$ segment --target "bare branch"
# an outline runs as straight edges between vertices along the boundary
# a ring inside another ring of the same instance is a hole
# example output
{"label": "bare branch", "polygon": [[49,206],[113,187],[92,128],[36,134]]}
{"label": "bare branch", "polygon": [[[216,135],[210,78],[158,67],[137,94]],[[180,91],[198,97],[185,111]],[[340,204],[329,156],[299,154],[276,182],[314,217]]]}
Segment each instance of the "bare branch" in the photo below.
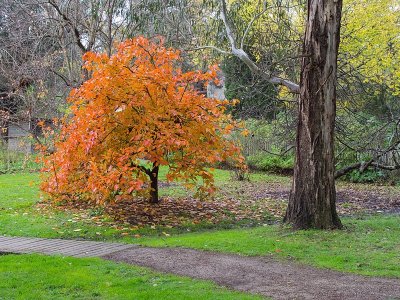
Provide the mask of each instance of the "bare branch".
{"label": "bare branch", "polygon": [[67,87],[75,87],[74,84],[73,85],[69,79],[68,79],[62,74],[53,69],[50,69],[50,71],[59,77],[64,82]]}
{"label": "bare branch", "polygon": [[[361,172],[365,171],[367,168],[363,168],[363,167],[365,164],[366,163],[359,162],[346,167],[342,169],[337,171],[335,174],[335,179],[337,179],[345,175],[351,171],[358,169],[360,169],[360,173]],[[373,162],[369,163],[369,166],[375,167],[379,169],[389,170],[391,171],[395,170],[400,169],[400,165],[384,165],[376,162]],[[365,169],[362,171],[361,170],[361,168]]]}
{"label": "bare branch", "polygon": [[253,19],[249,22],[247,27],[242,37],[240,46],[243,50],[244,44],[244,42],[246,38],[248,33],[255,21],[263,15],[268,9],[266,6],[262,11],[254,16]]}
{"label": "bare branch", "polygon": [[271,76],[262,70],[253,62],[245,51],[241,48],[236,47],[235,37],[227,19],[227,6],[225,0],[221,0],[221,7],[222,5],[221,14],[221,18],[224,24],[226,33],[229,41],[231,45],[232,54],[234,55],[244,62],[250,69],[253,72],[260,75],[263,79],[273,84],[276,84],[284,86],[288,88],[290,92],[298,94],[300,93],[300,89],[299,85],[286,79],[279,77],[275,76]]}
{"label": "bare branch", "polygon": [[362,164],[360,161],[359,163],[355,163],[351,165],[345,167],[335,172],[335,179],[337,179],[356,169],[360,168]]}
{"label": "bare branch", "polygon": [[376,161],[380,158],[387,153],[396,149],[400,143],[400,140],[399,140],[395,142],[384,151],[383,151],[378,155],[370,160],[366,162],[360,162],[352,164],[337,171],[336,171],[335,175],[335,179],[345,175],[350,172],[358,168],[361,173],[368,169],[370,166],[375,167],[380,169],[391,170],[395,170],[400,169],[400,165],[399,164],[388,166],[390,165],[384,165]]}
{"label": "bare branch", "polygon": [[83,44],[81,40],[81,35],[79,31],[76,26],[75,27],[72,21],[67,15],[63,13],[60,7],[56,4],[54,0],[49,0],[48,2],[57,12],[63,19],[71,28],[73,31],[75,36],[76,42],[78,46],[84,54],[87,50],[85,46]]}

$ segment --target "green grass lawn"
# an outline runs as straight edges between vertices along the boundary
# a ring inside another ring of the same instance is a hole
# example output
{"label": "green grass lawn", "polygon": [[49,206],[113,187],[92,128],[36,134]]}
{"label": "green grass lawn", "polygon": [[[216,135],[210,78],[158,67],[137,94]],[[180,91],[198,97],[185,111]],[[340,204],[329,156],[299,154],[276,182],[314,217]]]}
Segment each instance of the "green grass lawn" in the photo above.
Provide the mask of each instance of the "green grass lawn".
{"label": "green grass lawn", "polygon": [[16,173],[12,174],[0,175],[0,210],[15,209],[30,208],[31,206],[39,201],[39,191],[38,187],[39,177],[38,173]]}
{"label": "green grass lawn", "polygon": [[62,257],[54,257],[35,255],[1,255],[0,260],[0,299],[9,300],[19,299],[24,300],[49,299],[53,300],[58,299],[104,299],[108,300],[115,299],[211,299],[263,299],[260,297],[232,291],[219,287],[210,282],[157,273],[144,268],[110,262],[98,259],[81,259]]}
{"label": "green grass lawn", "polygon": [[[84,212],[89,216],[85,219],[75,213],[52,211],[44,213],[33,206],[39,199],[37,184],[38,174],[12,174],[0,176],[0,234],[5,235],[56,238],[80,238],[96,240],[116,241],[162,247],[171,246],[180,246],[248,255],[271,255],[283,259],[289,259],[316,266],[367,275],[388,276],[400,278],[400,216],[368,216],[361,218],[343,218],[346,229],[342,231],[300,231],[294,232],[287,228],[278,225],[228,230],[215,229],[211,231],[204,228],[190,227],[177,230],[172,228],[150,229],[117,228],[106,220],[95,222],[90,216],[90,212]],[[289,182],[289,178],[254,173],[252,181],[262,180],[273,182]],[[218,184],[238,184],[230,181],[230,172],[218,170],[216,179]],[[165,190],[166,193],[176,193],[175,187],[171,190]]]}
{"label": "green grass lawn", "polygon": [[[92,216],[96,217],[97,211],[93,210],[83,212],[77,211],[73,212],[53,211],[44,213],[33,205],[40,201],[38,185],[39,177],[37,173],[18,173],[12,174],[0,175],[0,234],[18,236],[27,236],[50,238],[87,238],[95,240],[118,240],[123,238],[127,241],[126,235],[153,235],[164,232],[168,234],[173,234],[189,230],[202,230],[211,227],[206,224],[199,224],[194,226],[191,224],[184,228],[158,228],[155,230],[148,227],[132,230],[127,226],[119,226],[119,230],[114,226],[110,226],[107,218],[103,218],[98,222],[94,222],[91,218]],[[259,173],[251,175],[251,181],[288,182],[290,178]],[[234,185],[239,183],[231,181],[231,172],[222,170],[215,170],[215,179],[218,185],[229,184]],[[179,186],[173,186],[169,188],[161,188],[160,195],[176,196],[180,196],[188,192]],[[160,177],[162,181],[165,177],[166,169],[161,169]]]}

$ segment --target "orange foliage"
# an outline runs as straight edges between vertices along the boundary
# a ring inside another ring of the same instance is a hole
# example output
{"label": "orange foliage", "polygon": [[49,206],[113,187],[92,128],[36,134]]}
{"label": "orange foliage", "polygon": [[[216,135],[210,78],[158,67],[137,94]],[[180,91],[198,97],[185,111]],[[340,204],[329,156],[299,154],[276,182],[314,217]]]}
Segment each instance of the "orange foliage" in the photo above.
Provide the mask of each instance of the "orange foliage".
{"label": "orange foliage", "polygon": [[[88,53],[84,54],[85,68],[93,75],[80,87],[72,91],[68,99],[71,104],[71,116],[63,121],[61,133],[55,144],[56,151],[48,156],[43,156],[46,175],[41,189],[56,199],[66,199],[94,201],[99,204],[137,193],[151,194],[155,187],[150,183],[157,178],[159,166],[169,166],[167,181],[180,180],[192,186],[198,185],[200,192],[212,192],[214,188],[213,176],[205,167],[229,159],[236,163],[238,167],[243,167],[243,158],[234,142],[227,139],[227,135],[241,126],[225,113],[230,102],[207,98],[196,91],[193,85],[197,82],[206,82],[217,80],[216,74],[217,68],[212,66],[208,72],[183,72],[179,66],[180,56],[178,51],[164,47],[162,42],[149,41],[144,36],[122,42],[117,46],[116,53],[109,57],[105,54]],[[200,186],[197,180],[201,177]]]}

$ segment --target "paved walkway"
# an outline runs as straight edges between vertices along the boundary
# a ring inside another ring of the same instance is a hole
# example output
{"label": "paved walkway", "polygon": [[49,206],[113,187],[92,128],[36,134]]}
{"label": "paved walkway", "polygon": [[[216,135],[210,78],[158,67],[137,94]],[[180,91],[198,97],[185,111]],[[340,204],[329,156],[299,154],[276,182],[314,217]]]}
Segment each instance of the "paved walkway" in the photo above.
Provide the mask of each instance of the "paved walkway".
{"label": "paved walkway", "polygon": [[138,246],[133,245],[113,243],[108,243],[88,241],[73,240],[53,239],[34,238],[12,237],[4,237],[0,236],[0,252],[21,253],[38,253],[50,255],[60,255],[76,257],[99,257],[113,253],[113,252],[125,250],[136,247]]}
{"label": "paved walkway", "polygon": [[400,280],[396,279],[381,278],[360,276],[323,269],[319,269],[290,262],[279,261],[265,257],[245,257],[241,256],[179,248],[150,248],[131,245],[85,241],[50,239],[0,237],[0,252],[58,254],[77,257],[100,257],[104,259],[149,267],[159,271],[202,279],[211,280],[221,285],[237,290],[265,295],[277,299],[344,299],[348,300],[353,299],[367,300],[374,299],[400,299]]}

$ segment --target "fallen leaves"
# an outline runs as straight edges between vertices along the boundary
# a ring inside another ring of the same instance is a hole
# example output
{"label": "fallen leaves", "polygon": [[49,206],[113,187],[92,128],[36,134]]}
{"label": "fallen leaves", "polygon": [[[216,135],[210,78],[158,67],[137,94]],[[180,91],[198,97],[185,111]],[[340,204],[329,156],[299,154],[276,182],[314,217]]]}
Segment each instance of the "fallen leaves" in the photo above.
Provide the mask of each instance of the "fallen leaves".
{"label": "fallen leaves", "polygon": [[[201,201],[190,196],[184,197],[163,197],[159,204],[149,204],[145,198],[126,198],[101,210],[96,210],[82,203],[77,203],[51,207],[49,203],[42,203],[38,206],[41,211],[51,215],[55,208],[71,212],[71,216],[66,222],[70,224],[82,223],[94,225],[111,227],[121,232],[121,236],[132,236],[140,239],[139,233],[134,235],[134,231],[144,226],[152,230],[160,230],[161,234],[167,237],[169,234],[167,229],[178,227],[185,227],[189,232],[192,227],[224,224],[229,226],[233,224],[250,224],[254,225],[268,223],[272,220],[281,219],[285,213],[290,186],[284,183],[258,182],[231,182],[222,185],[214,199],[207,201]],[[380,188],[372,188],[368,186],[356,186],[349,184],[341,184],[338,188],[338,210],[341,215],[348,215],[363,212],[383,212],[400,210],[400,191],[388,187]],[[171,186],[165,183],[166,188],[175,188],[175,185]],[[95,235],[102,235],[99,230]],[[79,232],[81,228],[73,230]]]}

